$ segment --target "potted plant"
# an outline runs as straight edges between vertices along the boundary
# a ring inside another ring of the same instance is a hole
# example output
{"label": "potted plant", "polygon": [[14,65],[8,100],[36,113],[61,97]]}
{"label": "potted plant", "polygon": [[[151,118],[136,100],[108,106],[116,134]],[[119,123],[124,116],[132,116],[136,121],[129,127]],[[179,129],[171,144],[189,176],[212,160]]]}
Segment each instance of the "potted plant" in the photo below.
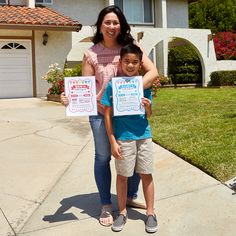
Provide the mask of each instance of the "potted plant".
{"label": "potted plant", "polygon": [[61,68],[57,67],[59,66],[58,63],[54,63],[49,66],[49,69],[45,76],[41,77],[45,80],[50,84],[51,84],[51,87],[48,89],[47,100],[60,102],[60,95],[63,91],[64,93],[64,75],[61,69]]}

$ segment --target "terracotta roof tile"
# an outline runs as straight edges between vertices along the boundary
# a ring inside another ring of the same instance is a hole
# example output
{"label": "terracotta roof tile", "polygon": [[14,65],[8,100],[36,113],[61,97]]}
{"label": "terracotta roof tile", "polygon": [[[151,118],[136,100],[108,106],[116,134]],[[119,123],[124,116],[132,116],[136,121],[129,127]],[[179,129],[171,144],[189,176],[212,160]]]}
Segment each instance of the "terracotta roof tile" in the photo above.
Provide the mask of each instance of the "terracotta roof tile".
{"label": "terracotta roof tile", "polygon": [[69,17],[55,11],[51,9],[44,7],[39,7],[31,8],[24,6],[0,6],[0,28],[2,24],[6,25],[15,25],[17,28],[17,25],[23,25],[44,26],[59,26],[57,27],[63,26],[76,28],[75,27],[81,28],[81,24],[77,21],[73,20]]}

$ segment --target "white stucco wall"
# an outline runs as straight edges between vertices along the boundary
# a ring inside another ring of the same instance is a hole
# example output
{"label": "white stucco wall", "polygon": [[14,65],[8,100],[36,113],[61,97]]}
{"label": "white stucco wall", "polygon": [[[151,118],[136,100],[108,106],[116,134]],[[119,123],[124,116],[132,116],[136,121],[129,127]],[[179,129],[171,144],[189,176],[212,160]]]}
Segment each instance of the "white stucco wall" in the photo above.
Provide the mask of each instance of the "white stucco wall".
{"label": "white stucco wall", "polygon": [[102,8],[106,7],[106,1],[102,0],[95,0],[97,1],[91,0],[72,0],[68,1],[62,0],[54,0],[52,5],[48,5],[48,7],[52,8],[66,15],[71,17],[72,19],[77,20],[83,25],[94,25],[97,19],[98,14]]}
{"label": "white stucco wall", "polygon": [[232,70],[236,70],[236,61],[234,60],[220,60],[222,61],[217,61],[217,68],[219,71]]}
{"label": "white stucco wall", "polygon": [[167,5],[167,28],[188,28],[188,5],[187,0],[168,0],[166,1]]}
{"label": "white stucco wall", "polygon": [[58,63],[61,68],[63,68],[67,55],[71,49],[72,45],[72,43],[71,32],[50,31],[46,31],[49,37],[48,42],[45,47],[42,43],[42,36],[44,32],[45,31],[37,31],[35,34],[35,39],[36,45],[35,49],[36,65],[36,79],[37,95],[38,97],[42,96],[46,96],[47,90],[49,86],[47,82],[41,79],[42,76],[48,71],[48,67],[49,65],[54,63]]}
{"label": "white stucco wall", "polygon": [[[207,85],[210,80],[210,73],[217,70],[217,66],[215,52],[214,48],[213,41],[208,41],[208,36],[211,32],[210,30],[188,29],[165,29],[155,28],[147,29],[143,27],[133,27],[132,30],[132,34],[135,35],[142,30],[144,32],[144,36],[140,43],[148,55],[151,51],[153,47],[154,47],[163,40],[168,40],[173,37],[180,38],[184,39],[189,42],[195,47],[200,59],[202,64],[203,76],[203,86],[207,86]],[[167,56],[168,51],[165,52]]]}
{"label": "white stucco wall", "polygon": [[162,20],[162,7],[161,0],[155,0],[154,9],[154,13],[155,11],[154,15],[155,19],[154,18],[155,26],[155,27],[162,28],[163,23]]}
{"label": "white stucco wall", "polygon": [[188,28],[188,4],[187,0],[154,0],[155,22],[155,27],[160,28]]}
{"label": "white stucco wall", "polygon": [[[72,49],[67,56],[67,61],[71,62],[70,64],[74,64],[73,62],[81,62],[83,57],[84,51],[86,51],[89,47],[93,45],[93,43],[91,42],[81,42],[81,41],[86,39],[86,38],[91,37],[94,35],[93,27],[87,26],[83,26],[85,27],[82,27],[81,31],[77,32],[72,32]],[[85,40],[87,41],[89,40]]]}
{"label": "white stucco wall", "polygon": [[[181,38],[191,43],[195,47],[201,61],[203,74],[203,86],[207,86],[210,80],[210,76],[211,72],[219,70],[219,68],[226,70],[236,69],[236,63],[230,61],[225,63],[217,61],[214,48],[213,41],[208,41],[208,35],[211,34],[211,30],[187,29],[173,29],[169,28],[165,29],[159,28],[133,27],[131,27],[131,32],[134,38],[137,39],[137,32],[144,32],[144,35],[140,43],[144,50],[147,56],[155,46],[156,47],[157,59],[157,68],[159,69],[160,73],[166,75],[168,68],[168,41],[174,38]],[[91,27],[85,27],[78,33],[73,33],[73,46],[72,50],[69,54],[67,59],[73,61],[81,61],[82,59],[83,53],[88,47],[92,45],[91,43],[78,43],[83,39],[93,35],[93,31]]]}

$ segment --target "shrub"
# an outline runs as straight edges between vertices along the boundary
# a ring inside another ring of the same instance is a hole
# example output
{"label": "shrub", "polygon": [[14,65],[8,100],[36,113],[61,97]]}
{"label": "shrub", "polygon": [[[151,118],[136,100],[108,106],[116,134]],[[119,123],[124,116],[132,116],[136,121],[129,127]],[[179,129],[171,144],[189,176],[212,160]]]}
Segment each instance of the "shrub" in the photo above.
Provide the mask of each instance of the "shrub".
{"label": "shrub", "polygon": [[48,90],[48,94],[62,94],[60,93],[64,92],[64,77],[82,76],[82,65],[80,64],[76,65],[74,68],[70,69],[64,69],[64,71],[63,73],[60,67],[59,69],[59,65],[58,63],[54,63],[54,64],[49,65],[49,69],[45,76],[42,77],[42,79],[46,80],[51,86]]}
{"label": "shrub", "polygon": [[236,60],[236,34],[231,32],[220,32],[216,34],[213,39],[215,48],[216,56],[218,60]]}
{"label": "shrub", "polygon": [[64,76],[66,77],[81,76],[82,74],[82,64],[77,64],[74,68],[70,69],[65,68],[64,72]]}
{"label": "shrub", "polygon": [[231,86],[236,85],[236,71],[214,71],[216,72],[212,72],[210,76],[211,80],[211,85],[214,86]]}
{"label": "shrub", "polygon": [[160,82],[160,78],[156,78],[153,83],[152,86],[152,88],[151,88],[153,96],[155,97],[157,92],[160,88],[160,84],[161,86]]}
{"label": "shrub", "polygon": [[197,53],[195,49],[192,45],[185,43],[187,44],[172,47],[169,51],[168,58],[168,72],[169,76],[174,84],[189,83],[201,83],[202,81],[202,69],[200,60]]}
{"label": "shrub", "polygon": [[171,78],[161,75],[160,74],[159,81],[159,85],[163,85],[161,86],[171,84]]}
{"label": "shrub", "polygon": [[62,71],[61,68],[57,67],[59,66],[58,63],[54,63],[54,64],[49,65],[49,69],[45,76],[42,77],[42,79],[46,80],[51,86],[48,90],[48,94],[62,94],[60,93],[64,92],[64,76]]}
{"label": "shrub", "polygon": [[187,65],[185,66],[178,66],[176,69],[177,72],[180,73],[188,73],[195,74],[195,73],[199,74],[199,67],[196,65]]}
{"label": "shrub", "polygon": [[198,74],[175,74],[174,79],[173,77],[174,83],[175,84],[179,84],[194,83],[199,83],[199,82],[201,78]]}

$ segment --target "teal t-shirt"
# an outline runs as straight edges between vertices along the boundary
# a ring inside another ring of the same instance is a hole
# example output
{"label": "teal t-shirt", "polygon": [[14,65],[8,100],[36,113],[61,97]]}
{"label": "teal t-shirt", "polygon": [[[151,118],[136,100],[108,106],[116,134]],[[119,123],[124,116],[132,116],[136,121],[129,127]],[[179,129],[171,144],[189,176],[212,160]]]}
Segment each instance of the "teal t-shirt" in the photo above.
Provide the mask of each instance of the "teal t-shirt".
{"label": "teal t-shirt", "polygon": [[[113,125],[113,129],[116,140],[138,140],[142,139],[151,138],[152,137],[150,125],[149,126],[148,121],[145,115],[127,115],[123,116],[113,116],[112,119]],[[113,106],[112,95],[112,84],[111,80],[108,84],[103,96],[101,100],[101,103],[106,106],[112,107]],[[146,89],[145,91],[144,89],[144,97],[145,97],[151,100],[152,98],[150,89]]]}

